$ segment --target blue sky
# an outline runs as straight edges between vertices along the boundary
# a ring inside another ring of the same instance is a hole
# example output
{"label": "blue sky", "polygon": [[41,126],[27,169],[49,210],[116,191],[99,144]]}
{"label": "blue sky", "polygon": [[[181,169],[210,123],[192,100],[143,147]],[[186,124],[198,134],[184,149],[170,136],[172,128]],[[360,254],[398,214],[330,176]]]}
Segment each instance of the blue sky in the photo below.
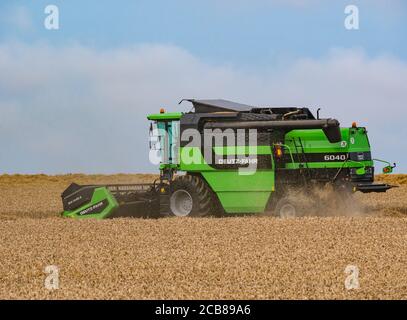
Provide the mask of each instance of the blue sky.
{"label": "blue sky", "polygon": [[[407,166],[402,163],[407,154],[399,145],[406,145],[401,137],[407,134],[402,117],[407,115],[405,107],[407,93],[407,1],[378,1],[263,0],[149,1],[66,0],[52,1],[4,1],[0,2],[0,109],[3,115],[0,121],[0,143],[5,151],[0,156],[0,173],[123,172],[154,171],[154,167],[147,162],[145,113],[164,105],[179,110],[183,109],[175,103],[183,97],[224,98],[250,103],[280,105],[321,106],[328,116],[336,117],[344,123],[359,119],[368,126],[374,151],[378,157],[400,162],[400,171],[407,172]],[[60,29],[52,31],[44,29],[44,8],[49,4],[57,5],[60,12]],[[360,30],[351,31],[344,29],[344,9],[349,3],[359,7]],[[73,138],[80,147],[80,157],[68,147]],[[14,127],[30,129],[29,136]]]}
{"label": "blue sky", "polygon": [[[12,12],[16,7],[25,8],[32,21],[30,30],[21,30],[6,23],[1,23],[0,40],[18,39],[30,43],[38,41],[48,41],[56,45],[66,45],[72,43],[78,43],[98,48],[110,48],[121,47],[138,43],[163,43],[179,46],[212,63],[229,63],[251,67],[256,66],[262,68],[265,63],[272,66],[273,60],[288,61],[300,57],[322,57],[331,47],[363,47],[368,55],[390,53],[407,60],[407,41],[401,41],[407,38],[407,2],[401,1],[371,1],[324,1],[308,0],[277,1],[269,0],[241,1],[221,0],[191,1],[185,0],[167,1],[127,0],[113,1],[109,0],[29,1],[25,0],[3,1],[0,8],[3,13]],[[50,32],[43,27],[44,7],[51,3],[59,6],[61,29],[57,32]],[[360,30],[351,32],[343,27],[344,9],[347,4],[356,4],[360,12]]]}

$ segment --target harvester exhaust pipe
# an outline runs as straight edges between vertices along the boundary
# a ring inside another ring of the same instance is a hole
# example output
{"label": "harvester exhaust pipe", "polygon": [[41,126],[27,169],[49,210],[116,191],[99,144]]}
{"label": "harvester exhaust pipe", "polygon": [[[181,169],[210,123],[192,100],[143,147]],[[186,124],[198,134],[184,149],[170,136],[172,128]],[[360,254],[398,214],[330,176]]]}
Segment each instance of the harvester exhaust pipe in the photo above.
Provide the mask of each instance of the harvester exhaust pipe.
{"label": "harvester exhaust pipe", "polygon": [[214,122],[207,122],[203,127],[209,129],[221,128],[245,129],[254,128],[277,129],[282,129],[288,131],[296,129],[322,129],[330,143],[336,143],[342,140],[340,128],[340,124],[338,120],[329,118],[330,119],[308,120],[296,120],[252,121],[236,121]]}

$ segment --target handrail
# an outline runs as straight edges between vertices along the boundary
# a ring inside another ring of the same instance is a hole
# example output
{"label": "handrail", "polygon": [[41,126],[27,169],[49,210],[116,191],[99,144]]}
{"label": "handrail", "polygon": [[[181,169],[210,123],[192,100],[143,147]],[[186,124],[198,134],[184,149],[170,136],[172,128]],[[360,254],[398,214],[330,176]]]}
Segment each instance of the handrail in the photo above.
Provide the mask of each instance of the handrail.
{"label": "handrail", "polygon": [[281,146],[287,148],[289,152],[291,160],[293,165],[295,165],[294,159],[292,153],[291,149],[288,145],[280,143],[278,144],[273,144],[273,146]]}

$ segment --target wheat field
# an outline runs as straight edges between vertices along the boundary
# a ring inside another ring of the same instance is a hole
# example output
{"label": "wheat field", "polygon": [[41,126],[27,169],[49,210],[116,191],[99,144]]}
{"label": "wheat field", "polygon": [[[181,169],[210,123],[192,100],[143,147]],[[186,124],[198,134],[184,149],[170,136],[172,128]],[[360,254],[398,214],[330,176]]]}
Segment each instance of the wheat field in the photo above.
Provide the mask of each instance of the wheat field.
{"label": "wheat field", "polygon": [[[61,218],[59,214],[62,209],[60,193],[73,181],[83,184],[124,183],[148,182],[156,179],[154,175],[122,175],[109,176],[95,175],[71,175],[57,176],[35,175],[1,175],[0,181],[0,299],[407,299],[407,175],[378,176],[380,180],[400,186],[382,194],[355,195],[355,199],[363,209],[362,213],[339,216],[329,215],[288,219],[260,216],[211,218],[178,218],[148,219],[126,218],[98,221],[92,220],[80,221]],[[45,268],[50,265],[58,266],[59,273],[59,289],[49,290],[44,286],[47,276]],[[349,264],[359,269],[359,289],[345,289],[345,280],[349,275],[344,270]]]}

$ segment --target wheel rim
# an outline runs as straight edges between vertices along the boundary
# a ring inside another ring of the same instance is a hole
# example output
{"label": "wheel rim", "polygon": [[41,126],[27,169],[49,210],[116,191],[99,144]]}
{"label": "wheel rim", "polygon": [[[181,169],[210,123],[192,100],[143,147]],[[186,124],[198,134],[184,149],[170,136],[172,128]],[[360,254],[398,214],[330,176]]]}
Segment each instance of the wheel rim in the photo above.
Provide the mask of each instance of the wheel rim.
{"label": "wheel rim", "polygon": [[171,195],[170,202],[170,206],[171,210],[175,216],[178,216],[183,217],[187,216],[192,212],[193,204],[192,196],[185,190],[177,190]]}
{"label": "wheel rim", "polygon": [[280,217],[285,218],[292,218],[296,217],[296,209],[294,205],[290,204],[287,203],[282,206],[280,210]]}

